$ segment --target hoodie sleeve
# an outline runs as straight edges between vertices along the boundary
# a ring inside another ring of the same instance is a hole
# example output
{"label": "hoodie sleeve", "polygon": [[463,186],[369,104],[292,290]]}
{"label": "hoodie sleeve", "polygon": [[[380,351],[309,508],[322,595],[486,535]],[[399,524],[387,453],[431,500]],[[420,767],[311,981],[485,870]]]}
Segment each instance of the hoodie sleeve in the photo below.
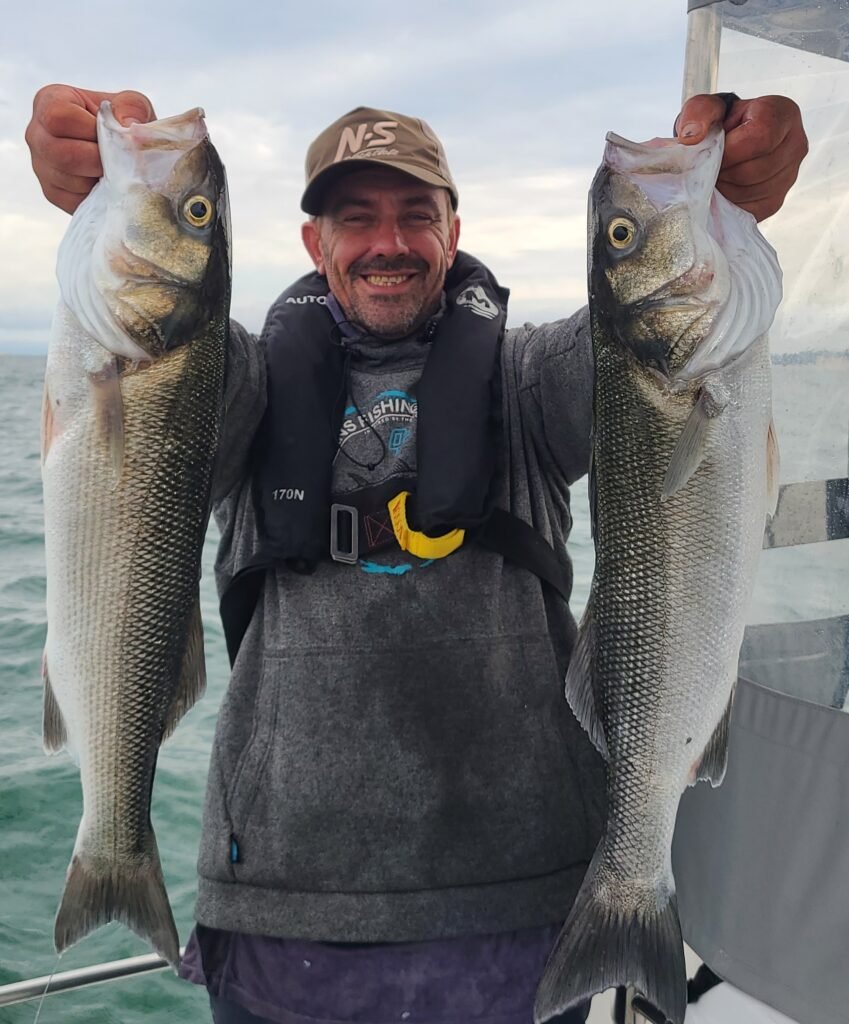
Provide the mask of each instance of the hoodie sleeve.
{"label": "hoodie sleeve", "polygon": [[236,322],[231,322],[224,404],[224,418],[213,484],[212,500],[214,504],[219,502],[239,484],[244,476],[250,446],[264,412],[266,403],[266,373],[264,348],[260,340]]}
{"label": "hoodie sleeve", "polygon": [[538,450],[541,464],[553,462],[570,485],[589,469],[594,369],[588,311],[585,306],[570,318],[538,326],[528,324],[509,333],[513,383],[517,391],[522,418]]}

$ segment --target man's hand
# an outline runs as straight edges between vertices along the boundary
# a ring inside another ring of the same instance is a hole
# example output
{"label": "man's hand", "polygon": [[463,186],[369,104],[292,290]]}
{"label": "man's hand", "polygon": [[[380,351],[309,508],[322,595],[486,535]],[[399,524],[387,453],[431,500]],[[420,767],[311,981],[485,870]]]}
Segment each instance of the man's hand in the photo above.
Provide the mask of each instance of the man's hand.
{"label": "man's hand", "polygon": [[96,114],[103,100],[110,100],[119,123],[146,122],[156,118],[150,100],[141,93],[129,91],[109,93],[84,90],[62,85],[49,85],[39,90],[34,99],[33,115],[24,135],[31,152],[32,165],[45,196],[51,203],[71,214],[88,194],[103,173],[96,141]]}
{"label": "man's hand", "polygon": [[724,99],[715,95],[697,95],[686,102],[676,122],[676,134],[681,142],[691,145],[702,140],[712,124],[722,123],[726,133],[725,148],[717,185],[718,190],[728,199],[749,212],[759,221],[775,213],[781,206],[790,188],[797,178],[801,163],[808,151],[808,142],[802,124],[801,113],[797,104],[787,97],[777,96],[733,100],[727,113]]}

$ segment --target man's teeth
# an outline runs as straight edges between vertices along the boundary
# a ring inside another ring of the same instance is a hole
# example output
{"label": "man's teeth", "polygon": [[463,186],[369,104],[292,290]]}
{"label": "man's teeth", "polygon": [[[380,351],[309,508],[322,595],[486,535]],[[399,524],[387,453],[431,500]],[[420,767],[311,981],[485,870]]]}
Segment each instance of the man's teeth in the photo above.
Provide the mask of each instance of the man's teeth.
{"label": "man's teeth", "polygon": [[371,285],[385,287],[396,285],[402,283],[407,280],[410,275],[380,275],[372,274],[365,277],[366,281]]}

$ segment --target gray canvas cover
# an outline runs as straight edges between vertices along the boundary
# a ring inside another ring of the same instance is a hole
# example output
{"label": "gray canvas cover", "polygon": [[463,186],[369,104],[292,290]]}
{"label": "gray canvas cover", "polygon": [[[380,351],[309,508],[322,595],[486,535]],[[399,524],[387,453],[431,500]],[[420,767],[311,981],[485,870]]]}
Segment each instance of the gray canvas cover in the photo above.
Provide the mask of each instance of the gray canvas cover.
{"label": "gray canvas cover", "polygon": [[849,2],[844,0],[743,0],[688,0],[688,11],[715,5],[720,10],[723,27],[757,36],[790,46],[827,56],[845,60],[849,59]]}
{"label": "gray canvas cover", "polygon": [[683,796],[672,853],[684,938],[721,977],[802,1024],[829,1024],[849,1020],[849,970],[846,965],[849,930],[847,895],[849,884],[849,714],[838,709],[849,686],[849,618],[839,617],[824,621],[750,627],[744,643],[730,731],[729,768],[724,782],[717,790],[701,783]]}

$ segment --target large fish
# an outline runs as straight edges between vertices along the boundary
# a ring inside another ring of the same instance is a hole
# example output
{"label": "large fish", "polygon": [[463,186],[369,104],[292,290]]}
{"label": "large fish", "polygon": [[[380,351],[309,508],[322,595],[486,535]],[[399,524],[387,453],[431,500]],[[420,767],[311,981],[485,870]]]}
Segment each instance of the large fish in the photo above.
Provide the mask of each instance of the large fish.
{"label": "large fish", "polygon": [[96,118],[104,176],[76,212],[59,249],[57,268],[61,296],[54,321],[46,372],[42,435],[48,625],[44,663],[44,747],[51,752],[66,747],[79,761],[83,795],[83,813],[55,926],[55,945],[59,952],[109,920],[123,921],[176,966],[180,948],[150,818],[150,797],[159,746],[203,690],[205,677],[198,585],[222,406],[229,308],[229,217],[223,167],[208,138],[200,109],[152,123],[121,127],[106,103]]}
{"label": "large fish", "polygon": [[775,256],[750,217],[714,191],[725,135],[716,129],[701,144],[686,146],[667,139],[639,145],[611,134],[590,194],[590,306],[595,365],[591,485],[596,561],[591,593],[566,681],[567,700],[607,761],[607,825],[575,903],[551,955],[537,993],[535,1020],[541,1022],[608,988],[630,984],[675,1024],[683,1024],[686,999],[686,975],[671,863],[671,845],[679,798],[686,786],[702,778],[718,785],[725,771],[728,717],[746,616],[767,516],[775,506],[778,478],[777,450],[771,423],[770,362],[766,335],[781,296],[781,275]]}

